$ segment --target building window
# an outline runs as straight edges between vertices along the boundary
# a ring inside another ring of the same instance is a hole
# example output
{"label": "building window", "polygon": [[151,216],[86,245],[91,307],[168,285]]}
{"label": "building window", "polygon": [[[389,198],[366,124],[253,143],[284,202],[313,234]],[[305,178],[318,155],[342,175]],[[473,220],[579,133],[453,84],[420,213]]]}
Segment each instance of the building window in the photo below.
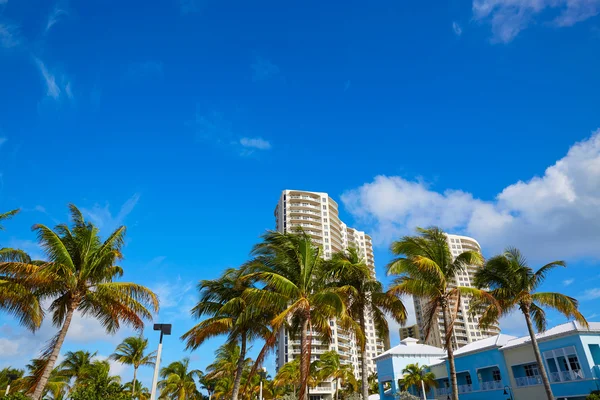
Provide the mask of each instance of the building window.
{"label": "building window", "polygon": [[468,374],[465,376],[466,382],[469,386],[470,384],[471,386],[472,382],[470,374]]}
{"label": "building window", "polygon": [[500,372],[499,370],[493,370],[492,375],[494,381],[501,381],[501,377]]}
{"label": "building window", "polygon": [[322,198],[322,202],[326,202],[328,200],[326,198]]}
{"label": "building window", "polygon": [[325,211],[327,208],[327,207],[328,206],[324,205],[322,206]]}
{"label": "building window", "polygon": [[327,212],[323,212],[323,216],[327,216]]}
{"label": "building window", "polygon": [[524,366],[525,373],[527,377],[530,377],[539,376],[539,370],[537,364],[529,364]]}
{"label": "building window", "polygon": [[[323,220],[326,224],[328,222],[327,218],[324,218]],[[326,213],[323,214],[326,215]]]}

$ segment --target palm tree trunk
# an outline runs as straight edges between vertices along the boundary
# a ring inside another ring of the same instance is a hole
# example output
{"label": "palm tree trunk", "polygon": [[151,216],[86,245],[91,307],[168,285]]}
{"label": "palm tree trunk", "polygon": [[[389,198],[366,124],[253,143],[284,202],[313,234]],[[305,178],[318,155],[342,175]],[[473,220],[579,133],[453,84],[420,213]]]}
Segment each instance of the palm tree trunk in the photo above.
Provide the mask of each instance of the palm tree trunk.
{"label": "palm tree trunk", "polygon": [[311,356],[310,351],[311,344],[308,331],[309,330],[310,322],[308,318],[305,318],[302,323],[301,334],[301,346],[302,352],[300,356],[300,377],[299,400],[308,400],[308,393],[307,389],[310,370],[310,360]]}
{"label": "palm tree trunk", "polygon": [[59,354],[70,325],[74,312],[77,306],[77,303],[73,302],[68,309],[63,325],[60,330],[53,348],[41,377],[37,384],[34,392],[31,396],[31,400],[40,400],[46,386]]}
{"label": "palm tree trunk", "polygon": [[244,331],[241,336],[241,346],[239,359],[238,359],[236,372],[234,382],[232,393],[232,400],[237,400],[240,387],[244,364],[245,360],[247,340],[246,332]]}
{"label": "palm tree trunk", "polygon": [[547,373],[544,367],[543,361],[541,355],[531,320],[528,306],[522,306],[521,309],[525,317],[527,326],[530,336],[535,356],[538,366],[539,371],[541,376],[548,400],[553,400],[554,398],[548,377]]}
{"label": "palm tree trunk", "polygon": [[131,397],[134,398],[135,398],[135,388],[137,372],[137,367],[134,366],[133,381],[132,388],[132,392]]}
{"label": "palm tree trunk", "polygon": [[365,320],[364,309],[360,317],[360,328],[362,332],[365,337],[365,343],[361,349],[361,368],[362,396],[363,400],[368,400],[369,395],[368,392],[368,387],[367,354],[367,347],[366,343],[368,342],[365,324]]}
{"label": "palm tree trunk", "polygon": [[446,344],[450,374],[450,380],[452,391],[452,400],[459,400],[458,393],[457,377],[453,349],[451,338],[451,334],[447,334],[449,331],[449,321],[450,317],[449,315],[448,304],[444,303],[442,305],[444,328],[445,332],[444,333]]}

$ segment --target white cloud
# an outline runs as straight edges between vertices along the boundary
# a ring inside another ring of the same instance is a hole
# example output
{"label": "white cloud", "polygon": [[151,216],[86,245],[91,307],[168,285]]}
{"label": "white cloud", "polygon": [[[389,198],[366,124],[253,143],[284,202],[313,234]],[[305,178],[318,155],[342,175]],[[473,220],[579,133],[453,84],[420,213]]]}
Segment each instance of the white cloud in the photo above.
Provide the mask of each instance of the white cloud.
{"label": "white cloud", "polygon": [[455,21],[452,24],[452,28],[454,32],[457,36],[461,36],[462,34],[462,29],[460,25]]}
{"label": "white cloud", "polygon": [[[173,282],[162,282],[154,286],[152,289],[160,299],[161,312],[166,309],[172,308],[176,308],[182,305],[188,294],[194,287],[194,282],[186,282],[181,279],[181,277],[179,277]],[[189,309],[186,310],[186,315],[189,315]]]}
{"label": "white cloud", "polygon": [[524,315],[519,311],[513,311],[513,312],[505,316],[500,319],[499,323],[502,333],[503,333],[519,337],[522,336],[528,335],[528,331]]}
{"label": "white cloud", "polygon": [[81,208],[81,212],[85,215],[105,234],[109,234],[120,226],[122,226],[125,219],[133,210],[139,201],[140,195],[139,193],[135,193],[122,205],[117,215],[113,216],[109,208],[108,202],[104,207],[96,204],[91,208]]}
{"label": "white cloud", "polygon": [[[403,326],[410,326],[416,324],[416,314],[415,314],[413,297],[408,295],[402,297],[402,301],[407,311],[407,320]],[[399,330],[402,325],[398,323],[394,320],[388,316],[386,316],[390,333],[390,342],[391,348],[400,343]]]}
{"label": "white cloud", "polygon": [[56,77],[51,73],[49,71],[41,60],[35,57],[36,66],[37,65],[41,73],[47,88],[47,96],[57,99],[59,98],[61,91],[59,87],[56,82]]}
{"label": "white cloud", "polygon": [[574,283],[575,280],[573,279],[567,279],[563,281],[563,285],[565,286],[569,286]]}
{"label": "white cloud", "polygon": [[270,147],[272,147],[270,142],[261,138],[250,138],[244,137],[240,139],[240,143],[242,147],[261,150],[267,150],[272,148]]}
{"label": "white cloud", "polygon": [[580,298],[582,300],[592,300],[599,299],[600,297],[600,288],[593,288],[591,289],[585,290],[583,294]]}
{"label": "white cloud", "polygon": [[98,360],[103,361],[108,360],[110,367],[110,375],[117,376],[122,376],[124,372],[128,371],[128,366],[124,364],[109,359],[109,356],[100,355],[96,355],[94,358]]}
{"label": "white cloud", "polygon": [[493,200],[481,200],[464,191],[449,189],[438,192],[422,181],[412,181],[396,176],[378,176],[371,182],[344,193],[341,198],[347,209],[357,221],[374,231],[374,239],[378,245],[387,245],[401,235],[413,233],[415,227],[435,225],[452,232],[465,233],[476,238],[487,251],[497,252],[510,245],[518,246],[529,257],[544,259],[582,257],[600,257],[600,247],[596,246],[600,239],[600,186],[596,184],[600,179],[600,129],[588,139],[573,145],[565,156],[547,169],[544,175],[515,183],[501,190]]}
{"label": "white cloud", "polygon": [[21,42],[19,38],[19,30],[17,26],[12,24],[4,23],[0,22],[0,47],[5,48],[12,48],[18,46]]}
{"label": "white cloud", "polygon": [[267,80],[271,78],[280,73],[280,68],[269,60],[261,57],[256,57],[254,61],[251,65],[251,69],[253,70],[253,81],[260,81]]}
{"label": "white cloud", "polygon": [[47,22],[45,30],[45,34],[46,33],[58,22],[59,22],[62,17],[68,16],[68,12],[64,9],[60,7],[57,4],[49,16]]}
{"label": "white cloud", "polygon": [[474,18],[481,21],[487,21],[491,24],[493,41],[506,43],[511,41],[537,17],[543,18],[547,15],[554,14],[551,24],[559,27],[570,26],[594,16],[600,12],[600,0],[473,0],[472,6]]}

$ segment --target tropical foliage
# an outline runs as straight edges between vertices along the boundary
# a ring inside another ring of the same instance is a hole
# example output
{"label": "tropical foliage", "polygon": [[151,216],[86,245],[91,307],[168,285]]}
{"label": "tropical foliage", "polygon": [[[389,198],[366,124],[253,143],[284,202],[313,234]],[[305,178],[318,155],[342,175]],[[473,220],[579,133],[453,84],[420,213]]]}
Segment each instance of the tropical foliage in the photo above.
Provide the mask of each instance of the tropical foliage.
{"label": "tropical foliage", "polygon": [[156,359],[156,352],[145,353],[148,346],[148,340],[141,337],[134,337],[125,338],[122,343],[118,345],[115,352],[109,357],[112,359],[120,363],[133,366],[133,376],[132,383],[130,387],[131,391],[131,396],[135,398],[135,391],[137,387],[137,372],[140,366],[154,366]]}
{"label": "tropical foliage", "polygon": [[529,267],[525,258],[517,248],[507,248],[504,253],[491,258],[485,264],[475,275],[475,284],[481,288],[487,288],[486,293],[490,296],[474,302],[472,308],[473,312],[481,312],[480,325],[485,327],[497,322],[500,317],[508,314],[518,309],[523,313],[546,394],[549,400],[554,399],[547,373],[545,369],[535,334],[534,326],[540,332],[546,331],[547,320],[544,308],[549,308],[559,312],[569,319],[574,319],[587,328],[588,323],[578,309],[578,301],[574,298],[555,292],[537,292],[549,272],[556,268],[567,266],[564,261],[553,261],[543,266],[536,271]]}
{"label": "tropical foliage", "polygon": [[422,388],[424,387],[426,392],[430,389],[437,386],[435,376],[432,372],[428,372],[425,366],[421,366],[417,363],[407,365],[402,371],[403,377],[399,381],[399,385],[404,391],[408,391],[412,387],[418,394],[423,395]]}
{"label": "tropical foliage", "polygon": [[172,400],[191,400],[196,399],[201,396],[197,386],[197,382],[203,375],[200,370],[191,368],[189,358],[185,358],[180,361],[176,361],[161,369],[160,374],[162,380],[158,383],[161,393],[160,398]]}

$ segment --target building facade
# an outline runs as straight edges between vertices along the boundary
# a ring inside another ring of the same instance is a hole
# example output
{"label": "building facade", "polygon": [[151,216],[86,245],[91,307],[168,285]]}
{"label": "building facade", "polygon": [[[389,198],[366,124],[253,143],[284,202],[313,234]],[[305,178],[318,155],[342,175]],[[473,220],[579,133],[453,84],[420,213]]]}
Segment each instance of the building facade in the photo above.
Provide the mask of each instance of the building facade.
{"label": "building facade", "polygon": [[[371,269],[371,273],[375,278],[375,264],[371,237],[365,233],[349,227],[339,219],[338,205],[327,193],[293,190],[283,190],[275,209],[276,229],[280,232],[293,232],[299,228],[303,229],[312,239],[315,244],[322,247],[324,259],[330,259],[334,253],[343,251],[349,248],[355,248]],[[360,362],[361,358],[360,349],[353,333],[340,328],[333,319],[330,323],[333,333],[332,341],[328,343],[315,339],[312,341],[311,354],[311,361],[318,359],[325,351],[336,350],[342,363],[353,365],[356,377],[360,378]],[[278,369],[286,363],[298,357],[301,351],[299,338],[293,338],[283,329],[279,335],[276,347],[276,364]],[[377,355],[385,351],[385,342],[377,336],[372,319],[367,319],[366,330],[367,348],[367,362],[369,373],[375,372],[376,366],[373,360]],[[310,389],[311,400],[326,400],[331,399],[335,391],[334,382],[324,382],[316,387]]]}
{"label": "building facade", "polygon": [[418,324],[414,324],[414,325],[399,328],[399,334],[400,340],[402,340],[408,338],[421,338],[420,331]]}
{"label": "building facade", "polygon": [[[499,334],[499,327],[493,326],[488,329],[482,329],[478,327],[479,317],[470,315],[469,310],[470,296],[462,296],[461,302],[458,306],[458,313],[454,328],[454,333],[452,338],[454,348],[457,349],[475,341],[476,341]],[[442,334],[444,331],[441,309],[439,312],[438,324],[433,326],[428,338],[425,338],[425,333],[423,327],[425,323],[424,316],[427,305],[427,299],[422,299],[414,296],[415,313],[419,330],[419,334],[418,338],[423,342],[432,346],[441,347],[445,347],[445,339]],[[449,234],[447,234],[447,240],[453,258],[466,251],[475,251],[481,254],[481,249],[479,243],[474,239],[469,237]],[[451,286],[462,286],[471,287],[475,273],[479,267],[475,266],[469,266],[465,271],[459,272],[451,283]],[[456,305],[451,305],[452,309]]]}
{"label": "building facade", "polygon": [[[529,336],[518,338],[507,335],[501,334],[465,345],[455,352],[455,359],[459,396],[459,400],[504,400],[508,399],[519,400],[541,399],[546,398],[540,375]],[[600,322],[591,322],[589,330],[573,322],[568,322],[536,335],[543,360],[543,367],[548,375],[554,397],[561,400],[582,400],[593,391],[600,390]],[[437,387],[427,394],[428,399],[446,400],[451,392],[449,380],[449,367],[446,359],[439,362],[432,361],[428,369],[436,375]],[[381,383],[382,379],[397,378],[400,371],[399,367],[390,372],[382,353],[376,360],[379,370],[386,372],[378,375],[380,382],[380,395],[382,400],[392,400],[398,388],[386,389]],[[423,362],[421,356],[404,362]]]}

